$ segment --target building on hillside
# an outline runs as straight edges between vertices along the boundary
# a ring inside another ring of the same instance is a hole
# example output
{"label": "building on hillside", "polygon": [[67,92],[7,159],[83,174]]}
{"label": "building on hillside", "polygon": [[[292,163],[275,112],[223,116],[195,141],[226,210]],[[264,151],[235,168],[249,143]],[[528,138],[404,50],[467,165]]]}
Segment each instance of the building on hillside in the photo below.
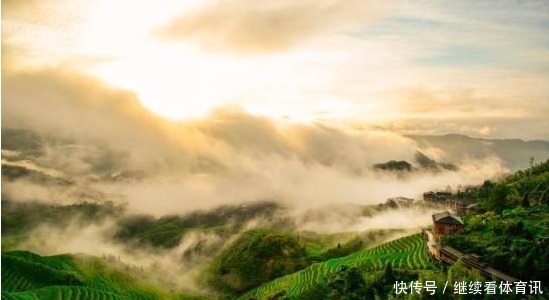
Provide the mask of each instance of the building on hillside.
{"label": "building on hillside", "polygon": [[466,215],[473,214],[477,212],[477,205],[476,203],[472,203],[468,205],[465,208],[465,213]]}
{"label": "building on hillside", "polygon": [[424,193],[423,196],[424,201],[433,202],[443,201],[451,198],[452,196],[451,192],[436,192],[431,191]]}
{"label": "building on hillside", "polygon": [[495,280],[507,281],[512,283],[518,281],[517,279],[494,268],[493,268],[481,260],[480,256],[473,253],[471,254],[467,254],[449,246],[441,244],[440,240],[443,235],[454,234],[462,230],[464,224],[460,217],[453,214],[448,211],[443,212],[432,214],[433,224],[433,229],[425,228],[423,231],[427,239],[427,247],[428,251],[432,256],[440,261],[449,265],[452,265],[461,259],[468,268],[478,270],[480,274],[489,280]]}
{"label": "building on hillside", "polygon": [[395,208],[402,206],[407,206],[413,204],[414,200],[415,199],[403,197],[393,197],[387,199],[384,205]]}
{"label": "building on hillside", "polygon": [[466,254],[454,248],[447,246],[435,245],[434,248],[436,248],[436,254],[434,254],[439,260],[447,264],[452,265],[460,259],[464,262],[467,267],[471,269],[475,269],[479,271],[481,275],[490,280],[496,279],[500,281],[506,281],[512,283],[519,281],[518,279],[511,276],[505,273],[490,266],[486,263],[482,262],[479,255],[473,254]]}
{"label": "building on hillside", "polygon": [[450,234],[454,234],[462,230],[464,224],[460,217],[453,214],[448,211],[437,213],[432,215],[433,225],[433,232],[434,238],[438,241],[444,235]]}
{"label": "building on hillside", "polygon": [[449,199],[445,201],[445,205],[447,209],[455,213],[459,216],[461,216],[466,214],[466,208],[470,203],[469,201],[462,199]]}
{"label": "building on hillside", "polygon": [[474,213],[476,210],[477,206],[472,200],[459,198],[455,198],[453,199],[448,199],[445,201],[445,205],[447,209],[455,213],[459,216],[461,216]]}

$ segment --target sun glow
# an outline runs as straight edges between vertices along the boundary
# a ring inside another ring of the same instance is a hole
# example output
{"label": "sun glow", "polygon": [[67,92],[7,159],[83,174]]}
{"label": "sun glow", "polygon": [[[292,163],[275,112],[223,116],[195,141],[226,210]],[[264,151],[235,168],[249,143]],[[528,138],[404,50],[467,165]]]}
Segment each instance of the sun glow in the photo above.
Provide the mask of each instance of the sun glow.
{"label": "sun glow", "polygon": [[[229,60],[220,56],[211,55],[201,52],[197,47],[179,42],[167,42],[158,37],[157,28],[163,26],[165,22],[186,9],[190,9],[196,4],[192,2],[170,1],[154,6],[146,5],[142,2],[134,2],[128,3],[116,2],[120,9],[113,9],[110,3],[99,3],[90,15],[88,26],[91,30],[82,40],[79,46],[82,52],[93,55],[103,55],[113,58],[101,63],[90,66],[89,72],[115,86],[134,91],[146,107],[159,114],[174,119],[202,116],[215,106],[225,103],[235,93],[238,86],[238,80],[242,72],[235,72],[234,67]],[[132,7],[123,17],[113,13],[123,11],[123,7]],[[121,24],[113,29],[112,24]]]}
{"label": "sun glow", "polygon": [[[59,64],[96,77],[110,85],[134,92],[148,109],[171,119],[180,119],[203,116],[216,106],[236,104],[252,112],[302,122],[306,122],[325,117],[326,112],[346,115],[350,110],[344,100],[332,93],[322,93],[337,74],[328,67],[341,59],[340,54],[334,54],[319,47],[313,46],[305,50],[293,49],[279,53],[261,53],[250,55],[212,51],[189,41],[163,38],[161,30],[170,21],[184,13],[210,3],[202,1],[188,1],[162,0],[152,5],[146,2],[130,1],[83,0],[72,2],[65,0],[50,0],[57,5],[37,4],[32,13],[25,11],[25,16],[8,23],[27,34],[18,34],[18,43],[34,49],[45,49],[25,56],[29,65],[52,66]],[[41,39],[36,39],[37,27],[32,15],[40,15],[50,30],[40,33]],[[53,20],[58,14],[65,17]]]}
{"label": "sun glow", "polygon": [[[435,132],[455,131],[454,124],[469,121],[466,132],[494,132],[495,124],[487,124],[495,116],[502,122],[511,116],[529,123],[533,115],[539,124],[545,124],[544,108],[547,103],[547,77],[546,32],[538,25],[548,18],[538,9],[523,7],[529,11],[515,16],[513,10],[505,6],[498,7],[493,19],[477,18],[444,1],[437,4],[407,2],[386,6],[379,2],[316,0],[158,0],[153,2],[121,0],[43,0],[37,1],[3,1],[2,6],[2,67],[25,72],[50,68],[93,77],[115,88],[121,88],[135,93],[144,106],[160,115],[177,120],[203,116],[216,107],[235,104],[252,113],[296,122],[333,121],[368,123],[393,128],[408,127],[429,120],[434,122]],[[440,119],[448,117],[455,121],[442,124],[453,129],[441,129]],[[516,17],[516,22],[500,21]],[[525,15],[533,20],[524,22]]]}
{"label": "sun glow", "polygon": [[[175,48],[160,45],[151,47],[142,48],[134,53],[114,62],[102,65],[92,70],[94,74],[114,85],[127,89],[135,91],[144,105],[159,114],[175,119],[200,116],[205,114],[214,106],[223,104],[235,94],[239,86],[239,79],[243,75],[231,71],[232,66],[229,60],[204,55],[190,49],[185,54],[181,56],[181,47]],[[219,70],[213,73],[212,70]]]}
{"label": "sun glow", "polygon": [[[153,5],[147,2],[133,1],[82,0],[76,1],[53,0],[47,5],[40,2],[30,12],[7,24],[27,34],[18,34],[18,43],[34,49],[45,49],[25,56],[29,65],[62,65],[93,76],[112,86],[134,92],[145,107],[163,116],[174,119],[205,116],[213,107],[236,104],[251,112],[301,122],[307,122],[329,117],[348,116],[353,110],[348,102],[330,86],[340,74],[331,67],[340,61],[352,59],[346,52],[334,51],[330,43],[272,53],[255,53],[251,55],[211,50],[189,40],[164,38],[161,30],[171,21],[185,13],[213,3],[209,1],[189,1],[161,0]],[[35,16],[39,16],[47,29],[43,33],[35,23]],[[41,39],[35,39],[38,31]],[[374,53],[374,49],[369,49],[370,54]],[[64,18],[53,18],[60,15]]]}

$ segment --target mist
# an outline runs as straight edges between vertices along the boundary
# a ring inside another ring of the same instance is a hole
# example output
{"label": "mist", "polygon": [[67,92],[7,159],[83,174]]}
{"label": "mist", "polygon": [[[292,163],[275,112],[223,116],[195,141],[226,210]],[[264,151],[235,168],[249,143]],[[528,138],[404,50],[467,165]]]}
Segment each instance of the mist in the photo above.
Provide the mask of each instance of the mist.
{"label": "mist", "polygon": [[[68,221],[64,227],[40,223],[17,247],[42,254],[81,253],[105,257],[120,257],[121,264],[172,275],[152,278],[164,286],[197,291],[195,279],[216,254],[242,232],[249,229],[276,227],[278,219],[284,219],[288,230],[331,234],[343,232],[361,232],[378,229],[401,229],[408,232],[429,224],[433,207],[412,206],[378,211],[371,215],[361,215],[361,208],[381,204],[388,198],[402,196],[418,200],[424,191],[477,184],[508,171],[503,161],[496,156],[448,161],[443,149],[434,147],[420,148],[416,141],[390,131],[371,128],[354,129],[327,123],[293,123],[250,114],[238,106],[219,107],[203,118],[183,121],[168,120],[149,112],[131,92],[113,89],[84,76],[47,70],[32,73],[7,73],[3,81],[2,123],[5,142],[2,151],[2,198],[19,203],[65,205],[77,203],[111,203],[124,209],[122,214],[97,222]],[[228,235],[212,232],[187,231],[174,248],[162,249],[122,242],[112,237],[119,225],[116,218],[143,215],[159,218],[165,216],[181,216],[198,211],[209,211],[221,206],[243,206],[269,200],[279,207],[277,220],[259,217],[247,220]],[[418,150],[435,160],[454,164],[457,170],[437,170],[419,169],[405,174],[376,170],[373,165],[393,160],[413,161]],[[189,257],[198,244],[201,250]]]}
{"label": "mist", "polygon": [[[142,107],[132,93],[113,89],[86,77],[52,70],[45,70],[34,73],[8,73],[3,80],[4,95],[2,121],[4,128],[16,128],[35,132],[42,140],[35,153],[23,160],[4,155],[5,164],[18,164],[41,173],[70,181],[70,186],[21,188],[22,182],[4,181],[5,194],[14,199],[64,199],[78,201],[93,199],[93,192],[117,202],[124,201],[132,212],[158,215],[211,208],[219,205],[269,199],[301,209],[340,203],[369,204],[383,202],[387,197],[400,196],[416,198],[426,190],[478,183],[507,171],[502,161],[495,157],[473,160],[455,160],[459,171],[447,171],[436,174],[424,171],[401,177],[372,170],[372,164],[393,160],[413,161],[413,155],[420,149],[415,141],[389,131],[370,129],[355,130],[322,123],[302,124],[277,121],[248,113],[238,106],[220,107],[204,118],[177,122],[161,118]],[[431,148],[421,149],[433,158],[444,157],[443,149]],[[90,191],[78,196],[61,190]],[[25,151],[25,149],[5,149],[13,151]]]}

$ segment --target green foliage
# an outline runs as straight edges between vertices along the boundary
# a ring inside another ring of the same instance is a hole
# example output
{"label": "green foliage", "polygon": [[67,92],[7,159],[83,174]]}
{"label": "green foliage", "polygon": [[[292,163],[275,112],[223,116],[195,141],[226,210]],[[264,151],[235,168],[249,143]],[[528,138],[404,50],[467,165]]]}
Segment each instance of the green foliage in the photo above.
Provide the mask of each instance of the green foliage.
{"label": "green foliage", "polygon": [[522,199],[521,205],[526,208],[530,206],[529,196],[528,195],[530,194],[526,193],[525,193]]}
{"label": "green foliage", "polygon": [[384,283],[388,284],[390,283],[394,283],[396,279],[393,271],[391,262],[388,262],[386,265],[384,272]]}
{"label": "green foliage", "polygon": [[486,204],[486,208],[495,212],[500,213],[505,209],[508,208],[508,200],[509,188],[504,184],[496,184],[493,188]]}
{"label": "green foliage", "polygon": [[480,188],[479,190],[478,197],[482,199],[488,199],[490,196],[491,191],[493,188],[495,184],[495,183],[489,180],[485,180],[483,184]]}
{"label": "green foliage", "polygon": [[248,205],[234,206],[225,206],[209,211],[200,211],[182,216],[167,216],[159,218],[143,215],[136,215],[123,218],[118,223],[118,229],[115,234],[115,238],[121,241],[128,242],[135,242],[139,244],[162,248],[171,248],[177,246],[185,232],[191,229],[204,229],[225,226],[230,223],[235,224],[235,226],[253,218],[259,217],[268,218],[272,217],[275,212],[279,208],[277,204],[270,202],[261,202]]}
{"label": "green foliage", "polygon": [[549,229],[549,209],[547,205],[538,204],[525,208],[521,207],[504,211],[502,215],[487,213],[466,217],[464,230],[458,234],[450,236],[445,236],[443,242],[449,245],[467,253],[477,253],[488,263],[494,267],[524,280],[533,279],[545,281],[549,280],[549,240],[547,236]]}
{"label": "green foliage", "polygon": [[2,291],[16,292],[53,285],[82,285],[81,281],[75,269],[74,263],[70,257],[60,256],[53,258],[44,258],[29,252],[21,252],[9,252],[2,255]]}
{"label": "green foliage", "polygon": [[477,270],[472,270],[468,268],[462,259],[459,259],[458,261],[448,268],[448,281],[452,283],[462,281],[470,282],[477,281],[484,281],[484,279],[481,275]]}
{"label": "green foliage", "polygon": [[322,260],[325,260],[333,258],[345,256],[362,249],[364,243],[361,238],[356,237],[342,244],[338,243],[336,247],[328,249],[321,254]]}
{"label": "green foliage", "polygon": [[444,243],[448,244],[467,253],[477,253],[489,264],[520,279],[525,280],[535,279],[545,281],[549,281],[549,243],[547,234],[549,230],[549,207],[545,201],[546,194],[549,189],[549,160],[522,171],[518,171],[498,183],[487,181],[480,187],[469,191],[470,195],[477,196],[480,202],[489,212],[466,217],[463,231],[456,235],[444,237]]}
{"label": "green foliage", "polygon": [[506,209],[522,206],[527,207],[533,204],[549,204],[549,160],[545,162],[537,164],[528,169],[519,171],[506,177],[498,183],[486,180],[482,186],[474,188],[468,188],[465,194],[466,197],[476,199],[480,207],[484,209],[501,213]]}
{"label": "green foliage", "polygon": [[[22,292],[10,293],[2,293],[2,299],[11,300],[30,300],[53,299],[67,300],[86,299],[102,299],[117,300],[130,299],[126,297],[113,293],[97,289],[93,289],[82,286],[48,286],[48,287],[32,290]],[[156,299],[149,297],[140,297],[136,294],[132,299]]]}
{"label": "green foliage", "polygon": [[99,203],[89,203],[85,202],[68,205],[51,205],[35,202],[15,202],[2,199],[2,237],[24,234],[42,224],[61,227],[66,226],[72,222],[100,222],[110,217],[119,215],[123,209],[118,206],[114,206],[112,202]]}
{"label": "green foliage", "polygon": [[114,299],[184,299],[184,295],[171,294],[149,284],[136,273],[127,270],[123,271],[118,267],[111,265],[96,257],[81,255],[68,255],[42,256],[25,251],[2,252],[2,299]]}
{"label": "green foliage", "polygon": [[238,293],[246,291],[272,279],[294,272],[307,266],[306,251],[295,236],[289,234],[281,233],[265,230],[252,230],[243,234],[226,248],[221,253],[212,263],[206,272],[205,276],[207,284],[220,290]]}
{"label": "green foliage", "polygon": [[387,264],[391,262],[391,268],[399,273],[403,270],[422,270],[431,269],[433,265],[426,251],[425,240],[421,234],[415,234],[373,247],[366,250],[359,251],[347,256],[328,260],[320,263],[315,263],[304,269],[268,282],[245,294],[239,299],[266,299],[279,292],[284,291],[287,298],[295,299],[323,299],[330,291],[328,285],[342,266],[358,268],[362,272],[377,272],[375,280],[383,286],[384,274]]}
{"label": "green foliage", "polygon": [[331,276],[327,285],[329,290],[327,299],[341,300],[354,300],[363,299],[367,294],[366,283],[362,276],[362,272],[356,267],[350,267],[342,266],[333,274]]}
{"label": "green foliage", "polygon": [[549,173],[549,160],[546,161],[541,163],[537,164],[523,171],[523,170],[518,171],[515,173],[505,178],[505,182],[517,182],[526,179],[531,179],[540,175],[544,174]]}

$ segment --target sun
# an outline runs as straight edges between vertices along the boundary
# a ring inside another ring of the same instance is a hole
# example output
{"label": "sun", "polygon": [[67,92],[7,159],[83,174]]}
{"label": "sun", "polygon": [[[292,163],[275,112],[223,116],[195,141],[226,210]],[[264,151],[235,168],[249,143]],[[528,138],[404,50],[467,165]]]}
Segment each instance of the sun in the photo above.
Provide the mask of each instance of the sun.
{"label": "sun", "polygon": [[351,110],[341,95],[335,95],[340,88],[330,87],[338,75],[329,66],[342,57],[313,44],[308,48],[297,48],[275,53],[270,52],[247,55],[206,49],[190,40],[163,38],[160,32],[170,21],[209,1],[195,0],[159,0],[155,2],[120,0],[115,2],[106,0],[53,0],[56,5],[37,2],[32,11],[26,11],[18,20],[7,20],[6,28],[18,31],[16,42],[30,49],[41,49],[26,54],[25,58],[32,67],[63,67],[92,76],[112,87],[119,88],[135,93],[144,107],[164,117],[176,120],[203,117],[216,107],[236,104],[251,113],[264,115],[274,118],[307,123],[319,118],[348,115]]}
{"label": "sun", "polygon": [[205,116],[213,107],[226,104],[236,99],[245,81],[245,75],[232,67],[233,64],[230,59],[202,53],[191,48],[177,47],[147,43],[133,53],[111,63],[104,64],[95,68],[91,71],[94,75],[117,87],[127,89],[135,92],[145,107],[163,116],[173,119],[180,119]]}
{"label": "sun", "polygon": [[[86,16],[86,21],[78,24],[83,34],[75,45],[78,52],[89,56],[106,57],[100,63],[87,66],[85,71],[110,85],[135,92],[144,106],[158,114],[173,119],[181,119],[204,116],[214,107],[229,102],[242,86],[243,67],[229,57],[205,53],[194,45],[163,40],[156,35],[156,31],[176,15],[198,3],[197,1],[178,1],[162,0],[162,5],[151,5],[146,3],[130,1],[116,1],[116,5],[109,1],[90,2]],[[131,7],[131,11],[122,18],[118,12],[127,10]],[[121,7],[113,9],[112,4]]]}

